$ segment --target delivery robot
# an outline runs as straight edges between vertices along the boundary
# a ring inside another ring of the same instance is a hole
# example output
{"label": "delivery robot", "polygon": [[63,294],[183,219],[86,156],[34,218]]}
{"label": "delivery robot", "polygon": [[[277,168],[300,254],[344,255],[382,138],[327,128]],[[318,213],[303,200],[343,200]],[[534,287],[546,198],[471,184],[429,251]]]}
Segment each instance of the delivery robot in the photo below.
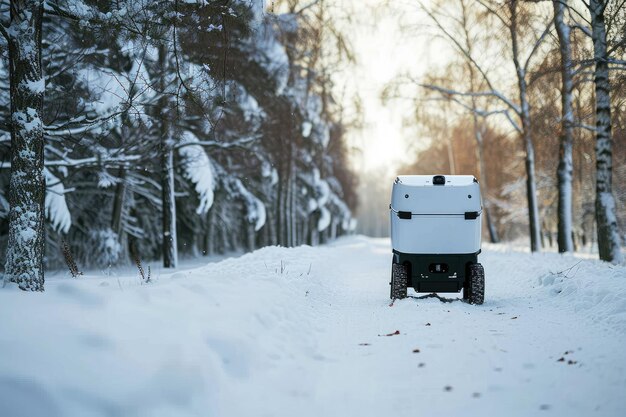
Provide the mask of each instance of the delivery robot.
{"label": "delivery robot", "polygon": [[479,184],[476,178],[470,175],[403,175],[397,177],[393,185],[390,208],[391,230],[391,239],[393,254],[391,281],[391,299],[401,299],[407,297],[407,288],[412,286],[417,292],[438,293],[447,293],[463,291],[463,299],[470,304],[482,304],[484,300],[484,268],[478,261],[478,256],[481,251],[482,210]]}

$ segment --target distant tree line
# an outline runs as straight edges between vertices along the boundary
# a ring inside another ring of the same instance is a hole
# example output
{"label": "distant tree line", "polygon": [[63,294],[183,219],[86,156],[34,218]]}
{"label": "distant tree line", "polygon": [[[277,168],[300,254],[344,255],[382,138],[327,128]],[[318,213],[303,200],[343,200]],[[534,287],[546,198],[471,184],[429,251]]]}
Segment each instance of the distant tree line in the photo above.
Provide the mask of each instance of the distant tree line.
{"label": "distant tree line", "polygon": [[146,259],[163,259],[164,267],[176,267],[179,254],[202,255],[274,245],[318,244],[352,230],[356,203],[356,176],[348,169],[344,111],[333,98],[330,71],[350,54],[345,42],[331,42],[331,38],[341,39],[341,34],[333,28],[323,2],[278,2],[285,14],[265,13],[263,0],[45,0],[1,0],[0,5],[0,133],[0,250],[4,255],[4,279],[26,290],[44,290],[44,268],[60,266],[67,252],[82,266],[104,267]]}
{"label": "distant tree line", "polygon": [[404,87],[402,97],[407,98],[406,85],[414,85],[415,117],[424,134],[432,140],[428,149],[420,149],[416,162],[404,169],[413,172],[476,173],[482,184],[486,228],[493,243],[502,237],[511,239],[522,234],[530,235],[530,249],[537,252],[543,247],[557,245],[560,252],[569,252],[595,242],[601,259],[616,263],[622,260],[621,248],[626,239],[626,112],[626,9],[624,0],[559,0],[539,2],[508,0],[439,0],[428,4],[414,3],[431,20],[420,28],[446,41],[456,53],[456,57],[447,67],[438,69],[419,79],[407,74],[387,89],[386,98],[398,97],[399,85]]}

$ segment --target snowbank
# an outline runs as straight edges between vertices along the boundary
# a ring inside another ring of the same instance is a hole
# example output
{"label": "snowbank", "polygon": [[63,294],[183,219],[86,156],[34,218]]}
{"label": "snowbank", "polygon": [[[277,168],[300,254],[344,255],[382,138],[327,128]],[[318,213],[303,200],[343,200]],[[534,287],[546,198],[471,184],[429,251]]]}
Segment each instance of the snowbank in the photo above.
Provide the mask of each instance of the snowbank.
{"label": "snowbank", "polygon": [[482,306],[466,305],[454,294],[440,298],[418,295],[388,305],[390,246],[387,240],[358,237],[344,238],[327,247],[267,248],[199,268],[168,273],[152,268],[153,283],[142,284],[137,274],[129,273],[113,277],[89,274],[83,279],[48,278],[44,294],[25,293],[8,288],[0,289],[0,416],[267,416],[502,415],[527,416],[543,413],[573,416],[619,416],[626,407],[626,360],[622,352],[626,341],[626,269],[600,262],[553,254],[534,255],[485,249],[481,257],[487,276],[486,303]]}

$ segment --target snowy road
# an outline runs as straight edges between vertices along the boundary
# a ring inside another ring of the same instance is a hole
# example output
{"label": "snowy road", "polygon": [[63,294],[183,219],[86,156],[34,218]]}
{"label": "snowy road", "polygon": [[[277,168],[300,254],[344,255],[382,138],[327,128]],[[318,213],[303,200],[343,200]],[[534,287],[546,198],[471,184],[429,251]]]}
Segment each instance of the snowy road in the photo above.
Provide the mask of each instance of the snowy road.
{"label": "snowy road", "polygon": [[567,256],[510,252],[496,247],[486,249],[480,258],[487,276],[486,303],[480,307],[464,304],[456,293],[443,300],[434,297],[410,298],[388,305],[390,248],[387,240],[351,237],[322,248],[265,248],[251,254],[191,270],[159,275],[154,283],[142,286],[134,275],[111,278],[92,276],[82,280],[57,279],[47,282],[46,294],[26,294],[6,289],[0,291],[0,394],[0,416],[402,416],[495,415],[624,416],[626,405],[626,268]]}

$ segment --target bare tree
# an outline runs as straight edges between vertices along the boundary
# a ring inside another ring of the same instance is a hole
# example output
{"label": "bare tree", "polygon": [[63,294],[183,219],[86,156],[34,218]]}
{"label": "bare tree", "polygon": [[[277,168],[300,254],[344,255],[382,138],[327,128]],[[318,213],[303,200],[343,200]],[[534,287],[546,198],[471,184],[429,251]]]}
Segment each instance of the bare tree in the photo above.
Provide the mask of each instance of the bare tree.
{"label": "bare tree", "polygon": [[591,15],[591,23],[595,65],[594,77],[596,101],[595,105],[596,123],[595,133],[596,137],[596,200],[595,204],[599,255],[602,260],[617,263],[622,261],[619,232],[617,222],[615,201],[612,191],[612,144],[610,96],[611,88],[609,80],[609,55],[607,49],[607,39],[605,19],[606,0],[590,0],[587,5]]}
{"label": "bare tree", "polygon": [[570,26],[564,21],[564,14],[567,7],[567,0],[553,0],[554,16],[554,24],[558,35],[561,64],[561,127],[559,155],[559,162],[557,171],[558,187],[558,242],[559,252],[573,252],[572,208],[573,144],[573,133],[574,117],[572,100],[573,86],[573,67],[570,34]]}
{"label": "bare tree", "polygon": [[[474,137],[476,142],[476,157],[478,169],[478,173],[485,196],[485,216],[491,243],[495,243],[499,242],[498,234],[492,216],[492,204],[489,195],[487,172],[485,165],[483,147],[484,119],[479,117],[478,112],[478,108],[477,97],[471,97],[471,111]],[[469,56],[474,56],[473,45],[469,30],[468,12],[466,0],[460,0],[462,11],[462,21],[465,43],[466,48]],[[477,91],[477,85],[476,68],[469,59],[465,59],[465,65],[469,75],[470,91]]]}
{"label": "bare tree", "polygon": [[[518,38],[518,1],[513,0],[508,3],[510,14],[510,19],[508,23],[501,17],[500,18],[508,29],[511,37],[512,57],[516,72],[518,82],[520,109],[519,115],[522,125],[522,137],[524,142],[526,153],[525,164],[526,162],[526,179],[531,246],[532,252],[541,250],[540,229],[539,212],[537,198],[535,168],[535,161],[534,146],[532,136],[530,110],[530,104],[528,98],[528,91],[527,72],[532,54],[527,59],[523,65],[520,61],[520,54]],[[543,39],[543,34],[539,39]]]}
{"label": "bare tree", "polygon": [[[519,26],[520,14],[520,8],[517,0],[513,0],[502,4],[492,2],[485,0],[477,0],[489,16],[499,22],[508,34],[507,42],[510,42],[511,60],[515,70],[517,81],[517,100],[511,98],[497,89],[486,71],[476,59],[471,50],[458,39],[446,26],[440,19],[435,11],[422,6],[424,10],[432,19],[441,33],[450,41],[464,58],[469,61],[482,80],[486,89],[477,91],[460,91],[430,84],[422,84],[422,86],[446,96],[455,97],[455,101],[473,113],[483,116],[498,114],[504,115],[520,136],[524,144],[526,175],[526,193],[528,205],[529,227],[530,242],[532,251],[539,251],[541,247],[539,213],[537,197],[535,167],[535,154],[532,133],[530,105],[528,93],[528,70],[532,59],[539,49],[543,41],[549,32],[550,26],[546,26],[544,30],[536,36],[524,60],[520,46],[520,30]],[[489,97],[504,105],[504,109],[494,111],[473,108],[471,104],[467,104],[463,99],[472,99],[480,97]],[[518,122],[512,117],[511,112],[517,117]],[[454,16],[450,18],[457,20]]]}

